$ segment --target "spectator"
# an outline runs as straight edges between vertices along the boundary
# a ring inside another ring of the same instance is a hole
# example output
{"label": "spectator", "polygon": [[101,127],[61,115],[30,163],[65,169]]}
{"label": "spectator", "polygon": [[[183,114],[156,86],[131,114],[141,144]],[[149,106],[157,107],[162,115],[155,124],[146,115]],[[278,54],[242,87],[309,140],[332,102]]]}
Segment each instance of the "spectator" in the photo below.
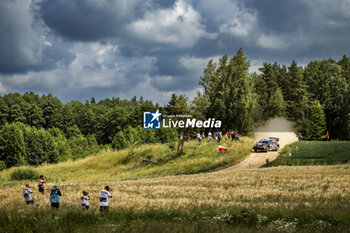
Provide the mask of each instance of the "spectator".
{"label": "spectator", "polygon": [[59,187],[56,185],[55,184],[53,188],[50,192],[50,200],[52,209],[54,209],[58,210],[60,203],[60,196],[62,195],[60,189],[59,191]]}
{"label": "spectator", "polygon": [[32,196],[32,190],[30,188],[32,187],[28,185],[30,184],[26,184],[25,188],[22,191],[22,192],[24,196],[24,198],[26,202],[26,204],[34,204],[34,202]]}
{"label": "spectator", "polygon": [[88,194],[90,194],[86,191],[83,191],[83,196],[81,197],[82,205],[82,209],[84,210],[88,210],[90,205],[89,206],[89,202],[90,198]]}
{"label": "spectator", "polygon": [[38,189],[40,193],[44,194],[44,183],[46,183],[46,181],[43,175],[40,175],[40,177],[37,182],[38,184]]}
{"label": "spectator", "polygon": [[104,211],[108,211],[109,209],[109,199],[113,197],[112,196],[110,192],[108,191],[110,191],[109,186],[105,186],[104,190],[101,190],[100,193],[100,212]]}

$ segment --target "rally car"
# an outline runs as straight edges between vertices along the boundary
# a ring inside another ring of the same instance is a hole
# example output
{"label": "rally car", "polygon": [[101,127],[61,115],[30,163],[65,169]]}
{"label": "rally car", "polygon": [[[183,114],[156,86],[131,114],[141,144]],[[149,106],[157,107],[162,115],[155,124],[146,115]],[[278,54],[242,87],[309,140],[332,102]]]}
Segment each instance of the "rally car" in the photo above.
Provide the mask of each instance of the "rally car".
{"label": "rally car", "polygon": [[268,139],[261,139],[255,144],[253,148],[254,152],[261,151],[268,152],[269,150],[272,151],[277,151],[278,149],[278,147],[274,140]]}

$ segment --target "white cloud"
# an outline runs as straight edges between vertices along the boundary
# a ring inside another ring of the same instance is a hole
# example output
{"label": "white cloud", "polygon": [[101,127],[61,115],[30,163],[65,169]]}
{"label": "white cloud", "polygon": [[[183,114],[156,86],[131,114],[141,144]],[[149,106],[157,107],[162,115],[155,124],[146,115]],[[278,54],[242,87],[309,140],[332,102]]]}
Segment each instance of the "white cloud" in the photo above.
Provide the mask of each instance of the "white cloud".
{"label": "white cloud", "polygon": [[1,81],[0,82],[0,95],[1,95],[5,94],[7,90],[6,91],[5,85],[4,87]]}
{"label": "white cloud", "polygon": [[232,14],[230,18],[227,23],[221,25],[219,29],[220,33],[229,33],[235,36],[248,36],[251,31],[256,27],[257,19],[256,20],[256,15],[247,11],[241,11],[237,8],[236,12]]}
{"label": "white cloud", "polygon": [[128,25],[128,29],[131,34],[140,38],[140,40],[152,43],[168,44],[178,48],[187,48],[192,46],[201,38],[205,37],[210,38],[214,38],[215,34],[210,34],[206,32],[204,27],[201,23],[201,17],[199,13],[193,9],[194,8],[183,0],[177,0],[172,8],[162,9],[145,13],[144,18],[136,21]]}
{"label": "white cloud", "polygon": [[238,6],[239,2],[228,0],[218,0],[214,1],[210,0],[200,0],[198,4],[198,8],[205,20],[209,22],[214,22],[217,27],[219,33],[225,34],[229,34],[240,37],[247,36],[253,30],[257,23],[257,16],[255,12]]}
{"label": "white cloud", "polygon": [[179,63],[180,63],[182,67],[189,71],[193,71],[197,73],[199,76],[197,77],[200,77],[203,71],[203,70],[207,65],[211,58],[214,62],[218,62],[220,58],[220,56],[208,57],[204,58],[200,58],[186,55],[187,56],[184,56],[179,59]]}
{"label": "white cloud", "polygon": [[289,45],[282,37],[278,36],[268,35],[262,34],[257,38],[257,42],[260,47],[267,49],[284,49],[288,48]]}

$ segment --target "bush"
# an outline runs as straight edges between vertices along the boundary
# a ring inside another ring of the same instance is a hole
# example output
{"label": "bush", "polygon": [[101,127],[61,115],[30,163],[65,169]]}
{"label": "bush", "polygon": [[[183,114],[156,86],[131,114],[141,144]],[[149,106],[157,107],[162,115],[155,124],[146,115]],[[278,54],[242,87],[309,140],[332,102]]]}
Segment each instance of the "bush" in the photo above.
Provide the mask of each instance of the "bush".
{"label": "bush", "polygon": [[30,168],[17,168],[17,169],[13,171],[10,175],[11,179],[14,180],[36,180],[39,176],[40,174],[34,170]]}

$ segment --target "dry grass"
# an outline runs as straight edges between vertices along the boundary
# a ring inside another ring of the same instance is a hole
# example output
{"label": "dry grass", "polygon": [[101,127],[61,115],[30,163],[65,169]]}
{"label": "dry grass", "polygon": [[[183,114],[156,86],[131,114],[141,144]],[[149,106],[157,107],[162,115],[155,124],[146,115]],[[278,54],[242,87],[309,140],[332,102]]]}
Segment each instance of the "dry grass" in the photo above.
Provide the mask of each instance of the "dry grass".
{"label": "dry grass", "polygon": [[[105,185],[109,185],[112,190],[111,208],[118,209],[146,210],[151,209],[172,209],[187,210],[201,208],[213,208],[217,209],[230,207],[239,208],[270,209],[321,208],[335,209],[339,207],[345,208],[350,207],[350,169],[349,165],[333,166],[291,167],[281,167],[234,171],[229,170],[195,175],[186,175],[124,181],[84,183],[65,183],[60,185],[63,194],[62,199],[62,207],[73,206],[79,207],[82,190],[86,190],[90,192],[92,210],[98,208],[98,192]],[[17,207],[25,206],[20,186],[2,187],[0,191],[0,206]],[[49,207],[49,197],[48,192],[43,195],[39,194],[35,187],[34,198],[37,207]],[[47,188],[53,187],[53,183],[49,183]]]}
{"label": "dry grass", "polygon": [[[49,180],[53,182],[79,182],[102,181],[110,181],[165,176],[169,175],[190,174],[209,171],[233,165],[237,163],[251,152],[253,141],[249,138],[244,137],[238,142],[227,140],[219,144],[228,147],[228,152],[219,154],[218,149],[218,143],[214,142],[205,142],[199,143],[196,141],[186,142],[184,146],[184,153],[180,158],[176,154],[176,149],[172,149],[170,144],[163,144],[143,145],[135,149],[133,154],[127,149],[119,151],[108,150],[81,160],[64,162],[59,164],[43,165],[33,169],[38,173],[42,174]],[[9,183],[13,183],[10,179],[10,175],[14,168],[0,172],[0,184]],[[127,170],[127,169],[139,164],[142,158],[146,158],[159,163],[158,165],[151,164],[135,169]]]}

